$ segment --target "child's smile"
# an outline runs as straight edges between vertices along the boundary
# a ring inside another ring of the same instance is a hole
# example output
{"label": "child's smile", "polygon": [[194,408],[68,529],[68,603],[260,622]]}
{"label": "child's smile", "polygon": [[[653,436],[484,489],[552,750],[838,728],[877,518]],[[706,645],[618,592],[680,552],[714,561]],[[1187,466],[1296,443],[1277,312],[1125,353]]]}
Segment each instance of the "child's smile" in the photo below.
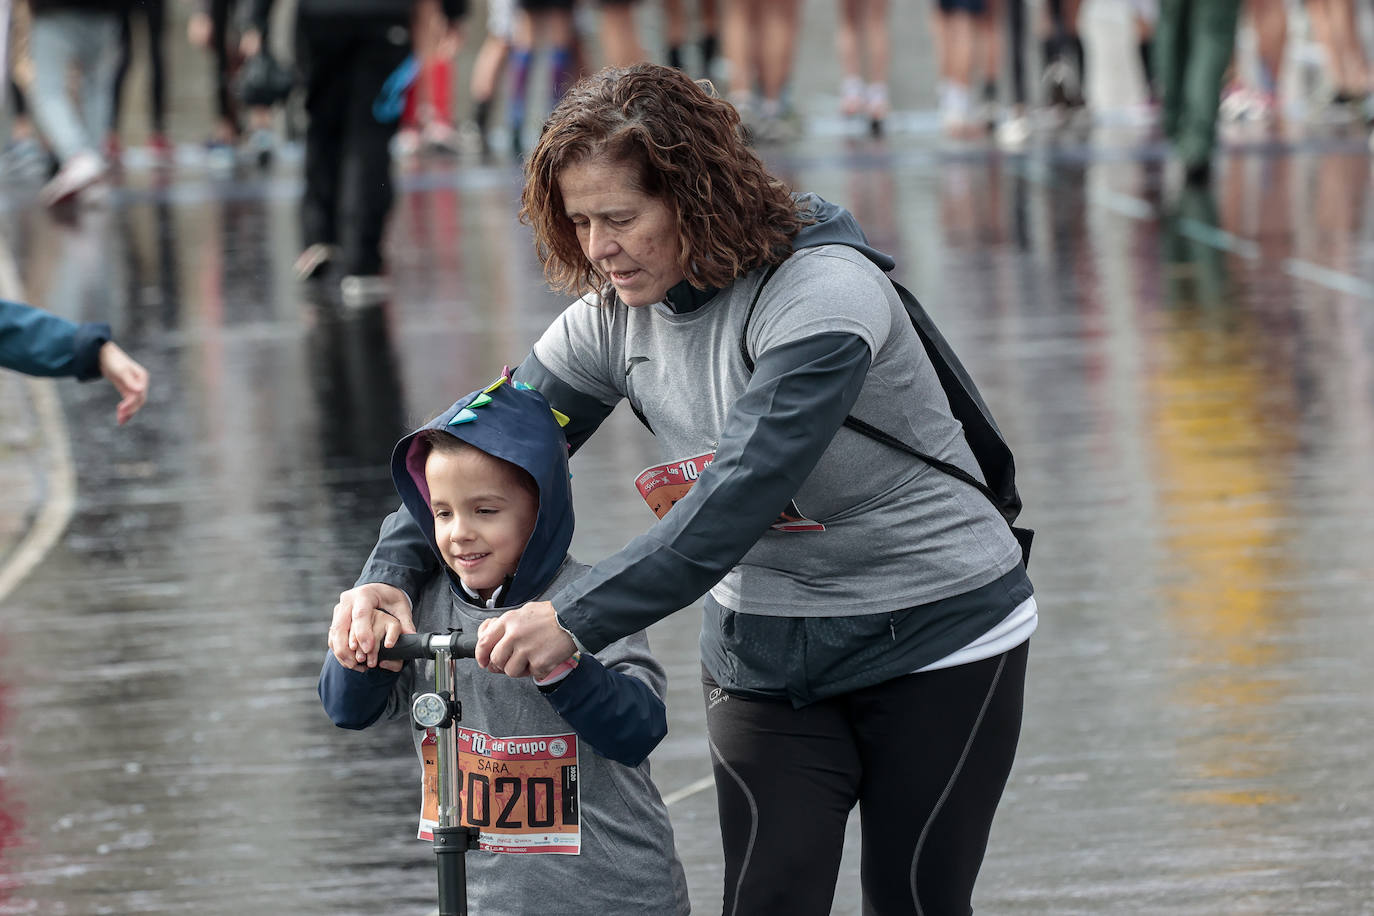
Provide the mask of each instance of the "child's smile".
{"label": "child's smile", "polygon": [[425,468],[436,541],[447,562],[466,587],[486,600],[515,572],[536,521],[539,506],[530,481],[518,468],[470,446],[457,451],[435,449],[426,460]]}

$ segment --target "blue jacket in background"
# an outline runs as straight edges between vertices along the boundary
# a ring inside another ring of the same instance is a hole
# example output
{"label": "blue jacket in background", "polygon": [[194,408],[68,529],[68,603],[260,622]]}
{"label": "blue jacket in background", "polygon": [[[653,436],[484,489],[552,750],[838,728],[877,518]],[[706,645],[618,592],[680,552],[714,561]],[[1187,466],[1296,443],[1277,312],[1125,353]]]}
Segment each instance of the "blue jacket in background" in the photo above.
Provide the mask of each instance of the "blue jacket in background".
{"label": "blue jacket in background", "polygon": [[54,377],[74,377],[83,382],[100,377],[99,354],[101,346],[112,338],[110,325],[102,323],[75,323],[43,310],[19,303],[0,300],[0,366],[33,376]]}

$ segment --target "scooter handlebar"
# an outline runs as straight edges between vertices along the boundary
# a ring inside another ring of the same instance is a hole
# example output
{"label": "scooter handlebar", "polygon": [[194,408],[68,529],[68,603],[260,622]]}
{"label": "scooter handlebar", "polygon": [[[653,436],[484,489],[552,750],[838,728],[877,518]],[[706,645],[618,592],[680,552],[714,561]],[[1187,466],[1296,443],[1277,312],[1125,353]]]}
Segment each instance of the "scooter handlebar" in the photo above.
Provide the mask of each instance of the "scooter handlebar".
{"label": "scooter handlebar", "polygon": [[475,656],[477,634],[458,631],[450,633],[415,633],[401,634],[392,648],[382,647],[379,652],[379,660],[404,660],[428,658],[435,658],[437,651],[447,651],[452,658],[471,658]]}

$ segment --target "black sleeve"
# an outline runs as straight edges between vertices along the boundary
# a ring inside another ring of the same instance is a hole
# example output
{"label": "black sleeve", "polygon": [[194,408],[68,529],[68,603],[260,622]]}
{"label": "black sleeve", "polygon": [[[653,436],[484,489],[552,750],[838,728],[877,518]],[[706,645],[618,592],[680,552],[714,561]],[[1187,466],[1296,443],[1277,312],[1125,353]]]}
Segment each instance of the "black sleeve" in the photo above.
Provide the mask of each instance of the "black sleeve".
{"label": "black sleeve", "polygon": [[350,729],[364,729],[376,722],[387,711],[389,701],[400,677],[399,673],[377,668],[361,671],[345,669],[331,653],[326,655],[316,689],[326,713],[338,727]]}
{"label": "black sleeve", "polygon": [[663,701],[648,684],[634,676],[605,667],[596,656],[584,654],[577,666],[564,680],[548,689],[540,688],[555,711],[602,756],[632,767],[644,761],[667,733],[666,708]]}
{"label": "black sleeve", "polygon": [[376,582],[395,586],[408,594],[413,605],[423,587],[439,569],[439,561],[424,534],[407,509],[402,505],[383,520],[378,540],[356,581],[355,586]]}
{"label": "black sleeve", "polygon": [[657,525],[551,598],[561,623],[574,633],[583,647],[593,652],[695,601],[737,564],[791,500],[819,460],[859,395],[872,358],[867,344],[857,335],[829,332],[769,350],[761,356],[747,388],[728,414],[714,461],[689,492]]}
{"label": "black sleeve", "polygon": [[99,353],[104,344],[112,339],[110,325],[103,323],[83,323],[77,329],[74,340],[73,353],[73,374],[78,381],[89,381],[101,377]]}
{"label": "black sleeve", "polygon": [[608,405],[566,383],[543,365],[532,350],[513,372],[514,378],[532,386],[546,399],[553,408],[569,418],[569,422],[563,430],[572,454],[585,442],[613,410],[613,405]]}

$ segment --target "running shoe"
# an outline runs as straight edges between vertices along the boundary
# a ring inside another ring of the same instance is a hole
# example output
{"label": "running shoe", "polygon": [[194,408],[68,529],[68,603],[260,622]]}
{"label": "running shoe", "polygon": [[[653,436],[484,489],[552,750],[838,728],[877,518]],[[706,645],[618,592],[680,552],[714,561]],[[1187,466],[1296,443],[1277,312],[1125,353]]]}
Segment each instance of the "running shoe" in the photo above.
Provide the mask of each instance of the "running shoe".
{"label": "running shoe", "polygon": [[383,303],[390,295],[391,289],[389,278],[383,275],[351,275],[343,278],[340,287],[343,303],[348,306],[358,307]]}
{"label": "running shoe", "polygon": [[886,119],[889,113],[890,106],[887,83],[874,83],[867,86],[865,100],[869,121],[869,127],[871,135],[876,138],[882,135]]}
{"label": "running shoe", "polygon": [[252,131],[245,144],[245,150],[258,168],[265,169],[271,166],[276,146],[276,134],[268,128],[259,128]]}
{"label": "running shoe", "polygon": [[854,117],[864,112],[866,100],[863,81],[857,76],[847,76],[842,80],[840,106],[841,114],[845,117]]}
{"label": "running shoe", "polygon": [[39,198],[45,205],[52,207],[72,199],[81,192],[103,179],[107,172],[107,167],[103,159],[94,152],[88,151],[76,154],[64,164],[57,173],[39,192]]}

